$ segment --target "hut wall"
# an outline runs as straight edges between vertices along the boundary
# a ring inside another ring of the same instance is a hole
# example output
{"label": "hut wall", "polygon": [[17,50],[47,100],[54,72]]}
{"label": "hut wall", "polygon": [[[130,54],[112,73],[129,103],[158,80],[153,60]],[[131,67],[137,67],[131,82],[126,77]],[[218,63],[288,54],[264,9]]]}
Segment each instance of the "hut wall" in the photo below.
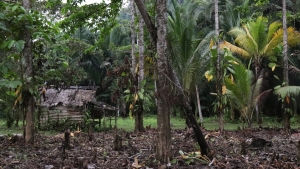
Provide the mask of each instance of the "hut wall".
{"label": "hut wall", "polygon": [[45,108],[47,107],[42,108],[40,118],[39,120],[40,124],[43,124],[49,121],[62,121],[67,119],[71,121],[78,122],[82,122],[84,118],[84,114],[82,110],[83,109],[78,108],[61,106],[56,106],[58,107]]}

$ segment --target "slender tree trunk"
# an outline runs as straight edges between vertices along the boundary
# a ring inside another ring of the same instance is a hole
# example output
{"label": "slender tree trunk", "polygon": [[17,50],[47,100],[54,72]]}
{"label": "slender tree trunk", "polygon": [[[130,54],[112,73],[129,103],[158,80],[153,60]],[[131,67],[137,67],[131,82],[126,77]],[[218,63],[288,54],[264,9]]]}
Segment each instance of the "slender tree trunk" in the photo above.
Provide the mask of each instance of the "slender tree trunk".
{"label": "slender tree trunk", "polygon": [[[160,131],[158,134],[158,142],[157,153],[158,157],[167,157],[170,152],[170,147],[168,147],[170,142],[170,126],[170,114],[169,110],[168,99],[163,97],[167,95],[163,95],[163,91],[168,87],[163,84],[167,82],[166,78],[167,74],[161,71],[162,69],[163,63],[167,65],[169,69],[171,74],[172,80],[174,80],[177,87],[180,92],[178,98],[179,98],[185,113],[186,113],[186,117],[192,124],[193,129],[195,133],[195,136],[201,149],[201,154],[210,156],[211,152],[209,147],[199,126],[193,112],[188,99],[185,95],[183,90],[178,80],[176,75],[172,69],[167,63],[167,58],[162,57],[161,50],[165,50],[166,46],[160,44],[158,38],[159,37],[161,41],[163,31],[161,30],[162,26],[160,22],[161,20],[161,14],[157,14],[157,25],[159,26],[158,30],[151,21],[149,16],[142,1],[143,0],[134,0],[141,14],[150,33],[151,37],[153,41],[156,46],[157,52],[157,59],[158,71],[156,72],[157,78],[157,90],[156,92],[158,96],[157,98],[158,116],[158,131]],[[164,0],[158,0],[156,6],[158,6]],[[164,146],[159,143],[165,143],[165,148],[161,148]],[[166,60],[165,62],[161,62],[162,58]],[[166,125],[166,128],[164,130],[163,125]],[[157,7],[158,11],[162,9]],[[165,113],[165,116],[163,117],[162,113]],[[162,125],[161,127],[161,123],[165,123]],[[168,158],[162,158],[166,160]]]}
{"label": "slender tree trunk", "polygon": [[[34,110],[35,112],[34,99],[32,93],[29,92],[29,88],[33,88],[33,81],[32,83],[33,77],[33,64],[32,47],[31,32],[25,26],[24,28],[24,37],[25,45],[23,51],[23,55],[25,62],[25,68],[24,79],[26,82],[25,86],[25,91],[23,96],[25,101],[25,108],[26,122],[24,132],[25,143],[30,143],[32,144],[34,141]],[[28,13],[30,9],[30,0],[23,0],[23,6]]]}
{"label": "slender tree trunk", "polygon": [[149,16],[147,11],[143,0],[134,0],[134,3],[135,1],[137,7],[139,10],[142,17],[144,21],[147,26],[148,30],[150,34],[154,44],[156,45],[157,41],[157,35],[158,37],[157,30],[154,24],[151,20],[150,16]]}
{"label": "slender tree trunk", "polygon": [[136,54],[135,47],[135,37],[136,39],[135,33],[136,35],[135,26],[135,22],[134,24],[135,16],[135,9],[134,0],[130,0],[131,14],[131,37],[132,49],[131,53],[132,59],[132,72],[134,73],[136,66],[136,59],[135,52]]}
{"label": "slender tree trunk", "polygon": [[[223,104],[221,103],[222,91],[222,75],[220,66],[219,41],[219,21],[218,4],[218,0],[214,0],[215,18],[215,30],[217,38],[216,44],[217,48],[217,53],[216,70],[216,77],[217,81],[216,86],[217,95],[217,99],[220,104]],[[222,133],[224,130],[224,113],[222,107],[223,106],[218,106],[217,111],[217,112],[219,115],[219,129]]]}
{"label": "slender tree trunk", "polygon": [[144,79],[144,25],[145,25],[141,15],[139,15],[139,36],[138,40],[139,48],[139,86],[141,83]]}
{"label": "slender tree trunk", "polygon": [[198,124],[193,112],[192,107],[188,98],[185,94],[183,89],[174,70],[170,70],[171,76],[172,81],[174,82],[179,94],[178,93],[178,98],[181,103],[184,110],[185,115],[188,121],[193,129],[197,141],[200,146],[201,152],[202,155],[206,155],[210,157],[212,156],[211,151],[209,145],[208,145],[202,132],[199,125]]}
{"label": "slender tree trunk", "polygon": [[[142,88],[141,84],[144,78],[144,22],[140,13],[139,11],[139,30],[138,39],[139,53],[139,57],[138,82],[138,90],[140,91]],[[139,107],[138,111],[136,111],[135,116],[135,132],[142,132],[144,131],[143,120],[143,100],[139,99],[140,100],[136,103],[140,106]]]}
{"label": "slender tree trunk", "polygon": [[[284,57],[283,62],[284,60],[283,77],[285,85],[286,86],[290,85],[289,84],[288,69],[289,71],[288,62],[288,43],[287,45],[288,39],[287,29],[286,12],[286,0],[282,0],[282,4],[283,20],[283,53]],[[289,132],[290,126],[290,119],[291,115],[290,112],[288,112],[284,111],[284,127],[287,133]],[[286,99],[284,99],[283,104],[283,108],[285,108],[289,103],[286,102]],[[288,95],[287,97],[289,97]]]}
{"label": "slender tree trunk", "polygon": [[203,125],[203,118],[201,108],[199,94],[198,87],[199,86],[195,85],[196,90],[197,102],[198,109],[200,121],[201,125]]}
{"label": "slender tree trunk", "polygon": [[168,93],[170,92],[169,88],[167,76],[169,75],[168,71],[167,48],[167,43],[166,39],[167,33],[167,13],[166,0],[157,0],[156,4],[157,10],[157,50],[157,69],[158,81],[157,86],[158,90],[157,94],[158,96],[157,100],[158,104],[157,123],[158,134],[157,143],[157,158],[162,164],[166,164],[170,162],[171,151],[171,134],[170,129],[171,131],[170,124],[170,108],[168,100]]}

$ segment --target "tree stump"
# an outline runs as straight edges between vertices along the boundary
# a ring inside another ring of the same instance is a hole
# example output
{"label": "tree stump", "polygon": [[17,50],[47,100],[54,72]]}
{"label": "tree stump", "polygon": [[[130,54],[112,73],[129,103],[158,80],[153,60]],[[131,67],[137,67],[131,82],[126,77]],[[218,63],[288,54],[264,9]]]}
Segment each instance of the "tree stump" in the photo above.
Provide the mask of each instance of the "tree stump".
{"label": "tree stump", "polygon": [[88,129],[88,133],[89,141],[92,141],[93,139],[92,130],[93,132],[92,126],[89,122]]}
{"label": "tree stump", "polygon": [[121,150],[122,148],[122,137],[120,135],[116,134],[115,136],[114,143],[114,150],[117,151]]}
{"label": "tree stump", "polygon": [[64,136],[65,138],[65,147],[66,149],[70,149],[70,129],[67,129],[65,132]]}
{"label": "tree stump", "polygon": [[300,140],[298,140],[296,145],[297,149],[297,163],[299,166],[300,162]]}
{"label": "tree stump", "polygon": [[246,155],[247,154],[246,149],[246,143],[244,138],[241,142],[241,153],[242,155]]}

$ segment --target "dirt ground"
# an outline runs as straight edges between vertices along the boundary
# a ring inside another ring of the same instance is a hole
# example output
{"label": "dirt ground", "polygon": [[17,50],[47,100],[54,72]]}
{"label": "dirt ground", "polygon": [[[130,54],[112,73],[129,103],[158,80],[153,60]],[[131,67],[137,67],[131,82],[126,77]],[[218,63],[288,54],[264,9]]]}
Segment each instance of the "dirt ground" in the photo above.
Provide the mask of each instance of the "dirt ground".
{"label": "dirt ground", "polygon": [[[202,130],[213,152],[214,158],[209,159],[200,155],[198,147],[193,137],[193,131],[189,130],[172,130],[172,151],[173,159],[170,159],[170,165],[165,165],[159,164],[155,158],[155,149],[156,129],[149,129],[144,133],[135,134],[123,131],[114,131],[97,133],[93,133],[90,138],[87,133],[80,132],[70,139],[70,149],[63,150],[62,145],[64,138],[64,133],[52,136],[36,135],[36,141],[34,145],[23,145],[23,137],[15,135],[11,137],[7,136],[0,137],[0,168],[7,169],[13,168],[30,169],[39,168],[52,169],[86,168],[91,169],[95,168],[112,169],[130,168],[139,167],[144,169],[183,168],[239,168],[264,169],[277,168],[284,169],[297,168],[297,146],[300,139],[300,130],[293,130],[291,135],[285,135],[282,129],[256,128],[258,129],[247,129],[235,131],[226,131],[222,134],[215,131],[210,131]],[[122,139],[122,149],[118,151],[114,151],[114,142],[116,134],[120,135]]]}

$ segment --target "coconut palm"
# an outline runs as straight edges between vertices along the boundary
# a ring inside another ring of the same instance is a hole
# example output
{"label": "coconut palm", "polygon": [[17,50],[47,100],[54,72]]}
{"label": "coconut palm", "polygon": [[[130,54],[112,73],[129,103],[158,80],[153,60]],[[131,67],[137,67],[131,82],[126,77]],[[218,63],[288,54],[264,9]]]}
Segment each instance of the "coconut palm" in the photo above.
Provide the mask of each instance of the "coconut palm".
{"label": "coconut palm", "polygon": [[[197,20],[201,13],[201,9],[199,4],[192,1],[186,1],[181,5],[172,0],[173,10],[169,11],[168,26],[169,26],[168,33],[168,40],[170,48],[172,65],[178,77],[181,84],[182,84],[183,89],[187,94],[190,98],[195,91],[200,80],[201,76],[198,76],[202,70],[203,73],[204,68],[201,64],[205,55],[209,54],[209,39],[211,39],[214,34],[214,32],[209,33],[206,38],[200,41],[197,36],[198,30],[196,30],[197,26]],[[200,120],[202,120],[201,115],[202,117],[201,110],[200,101],[198,98],[198,108],[199,112]]]}
{"label": "coconut palm", "polygon": [[[254,21],[250,22],[242,27],[236,27],[227,33],[235,38],[235,45],[225,41],[221,44],[221,48],[227,47],[234,53],[236,53],[241,56],[245,58],[251,59],[252,63],[254,64],[255,70],[255,78],[257,81],[261,69],[262,59],[275,55],[273,49],[283,42],[283,31],[281,22],[276,21],[268,25],[268,19],[260,16]],[[288,35],[288,46],[294,46],[300,43],[300,34],[294,28],[290,27],[287,29]]]}

